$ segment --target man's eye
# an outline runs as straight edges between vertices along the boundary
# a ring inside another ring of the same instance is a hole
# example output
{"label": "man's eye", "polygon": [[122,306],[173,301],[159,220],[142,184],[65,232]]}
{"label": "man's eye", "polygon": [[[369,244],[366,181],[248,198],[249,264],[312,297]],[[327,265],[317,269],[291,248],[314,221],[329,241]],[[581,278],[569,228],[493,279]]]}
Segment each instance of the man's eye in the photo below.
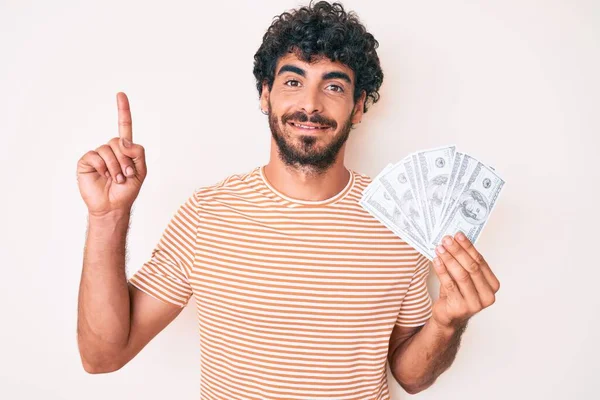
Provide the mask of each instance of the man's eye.
{"label": "man's eye", "polygon": [[342,92],[344,91],[343,88],[338,85],[332,84],[328,86],[331,87],[335,88],[334,92],[335,91],[338,92]]}
{"label": "man's eye", "polygon": [[285,85],[297,87],[299,85],[287,85],[291,82],[295,82],[293,83],[299,84],[299,81],[291,79],[291,80],[286,81],[285,84]]}

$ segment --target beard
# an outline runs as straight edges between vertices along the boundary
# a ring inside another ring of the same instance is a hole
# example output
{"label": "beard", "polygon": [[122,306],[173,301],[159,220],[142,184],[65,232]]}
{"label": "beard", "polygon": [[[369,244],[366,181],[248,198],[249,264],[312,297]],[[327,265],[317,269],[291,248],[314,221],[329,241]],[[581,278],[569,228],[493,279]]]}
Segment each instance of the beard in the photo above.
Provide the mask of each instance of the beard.
{"label": "beard", "polygon": [[[305,113],[299,111],[291,114],[283,114],[280,118],[272,113],[271,105],[269,100],[268,107],[268,117],[270,130],[273,138],[278,146],[280,159],[287,165],[291,167],[304,169],[319,174],[323,173],[332,166],[335,161],[340,150],[348,138],[352,127],[351,114],[344,123],[339,133],[328,143],[322,148],[318,148],[317,141],[322,138],[318,136],[306,135],[299,135],[297,140],[296,136],[286,132],[288,126],[287,122],[291,120],[299,122],[310,122],[326,126],[335,131],[337,125],[336,121],[329,119],[318,114],[314,115],[309,119]],[[283,125],[283,131],[279,128]]]}

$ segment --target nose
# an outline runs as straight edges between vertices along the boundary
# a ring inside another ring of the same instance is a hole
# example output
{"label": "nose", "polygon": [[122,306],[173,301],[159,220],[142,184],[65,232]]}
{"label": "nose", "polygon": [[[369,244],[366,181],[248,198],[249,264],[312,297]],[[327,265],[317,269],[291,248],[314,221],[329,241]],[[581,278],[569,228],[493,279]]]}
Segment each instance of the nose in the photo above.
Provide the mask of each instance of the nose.
{"label": "nose", "polygon": [[315,113],[321,113],[323,110],[323,106],[321,101],[319,89],[314,87],[307,87],[303,92],[300,102],[299,106],[309,115]]}

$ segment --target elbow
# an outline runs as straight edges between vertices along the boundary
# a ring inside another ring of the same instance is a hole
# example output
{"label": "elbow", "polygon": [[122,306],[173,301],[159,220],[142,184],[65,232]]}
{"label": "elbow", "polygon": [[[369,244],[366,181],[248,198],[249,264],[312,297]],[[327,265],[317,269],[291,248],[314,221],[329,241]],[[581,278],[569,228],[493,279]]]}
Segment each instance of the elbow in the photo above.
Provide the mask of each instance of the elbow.
{"label": "elbow", "polygon": [[122,368],[123,364],[114,360],[105,358],[102,360],[94,360],[84,357],[80,352],[80,355],[82,366],[85,372],[89,374],[102,374],[114,372]]}
{"label": "elbow", "polygon": [[399,377],[393,374],[397,382],[402,388],[405,391],[409,394],[414,395],[426,389],[433,384],[433,382],[427,383],[422,382],[417,379],[409,379],[406,377]]}
{"label": "elbow", "polygon": [[118,364],[103,365],[97,364],[91,364],[86,362],[82,362],[83,369],[89,374],[104,374],[114,372],[122,368],[122,366]]}
{"label": "elbow", "polygon": [[98,374],[114,372],[122,368],[125,364],[121,356],[122,352],[115,350],[99,349],[86,345],[80,340],[78,340],[79,353],[82,367],[83,367],[84,371],[90,374]]}
{"label": "elbow", "polygon": [[429,387],[433,384],[433,382],[425,383],[403,383],[399,382],[400,386],[409,394],[414,395],[419,393],[423,391]]}
{"label": "elbow", "polygon": [[84,371],[88,373],[89,374],[98,374],[103,373],[103,370],[97,366],[83,362],[82,364],[83,366]]}
{"label": "elbow", "polygon": [[422,391],[424,389],[420,389],[415,386],[401,385],[402,388],[409,394],[414,395]]}

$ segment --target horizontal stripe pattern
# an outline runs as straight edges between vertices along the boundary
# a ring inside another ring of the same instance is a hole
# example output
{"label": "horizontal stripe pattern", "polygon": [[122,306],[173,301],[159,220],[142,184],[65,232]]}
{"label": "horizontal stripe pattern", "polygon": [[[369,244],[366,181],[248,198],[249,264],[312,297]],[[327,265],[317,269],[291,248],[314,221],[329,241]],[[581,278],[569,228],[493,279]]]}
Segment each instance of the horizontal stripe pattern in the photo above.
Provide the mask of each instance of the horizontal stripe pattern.
{"label": "horizontal stripe pattern", "polygon": [[358,203],[362,192],[371,181],[369,177],[351,170],[349,182],[337,195],[322,201],[304,201],[290,198],[276,190],[267,179],[261,166],[247,173],[232,175],[216,184],[196,189],[173,216],[148,261],[128,281],[157,299],[184,307],[194,294],[201,343],[201,372],[200,387],[202,399],[390,399],[385,372],[390,335],[394,325],[417,328],[431,317],[432,302],[426,285],[430,265],[428,260],[369,214]]}
{"label": "horizontal stripe pattern", "polygon": [[183,307],[187,304],[193,292],[192,288],[189,283],[189,273],[193,269],[197,243],[196,239],[199,222],[197,198],[194,193],[180,206],[169,222],[158,243],[153,250],[150,258],[133,276],[129,278],[129,282],[141,290],[158,299],[167,302]]}

